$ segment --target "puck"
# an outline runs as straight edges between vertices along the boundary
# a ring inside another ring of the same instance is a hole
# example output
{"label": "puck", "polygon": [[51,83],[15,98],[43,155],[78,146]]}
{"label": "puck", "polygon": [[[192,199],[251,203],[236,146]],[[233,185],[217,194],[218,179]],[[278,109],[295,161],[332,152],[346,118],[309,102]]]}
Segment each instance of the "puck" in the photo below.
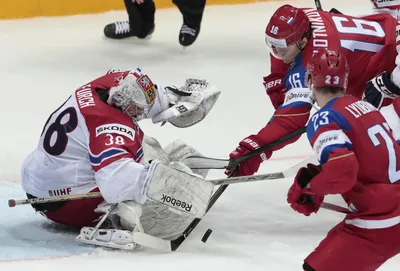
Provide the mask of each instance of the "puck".
{"label": "puck", "polygon": [[204,244],[205,243],[209,237],[211,235],[212,231],[211,229],[208,229],[203,236],[201,240]]}

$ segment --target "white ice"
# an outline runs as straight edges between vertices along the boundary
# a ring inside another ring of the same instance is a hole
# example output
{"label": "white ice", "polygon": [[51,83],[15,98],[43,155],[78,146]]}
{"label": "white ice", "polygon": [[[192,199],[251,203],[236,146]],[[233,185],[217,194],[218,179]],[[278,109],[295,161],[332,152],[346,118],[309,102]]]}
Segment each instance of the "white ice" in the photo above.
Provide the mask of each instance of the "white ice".
{"label": "white ice", "polygon": [[[305,217],[292,211],[286,202],[286,193],[291,183],[290,179],[230,186],[215,206],[177,252],[163,253],[147,249],[131,253],[90,247],[73,242],[74,233],[50,224],[28,206],[7,208],[8,198],[25,198],[19,184],[21,163],[26,155],[35,148],[43,125],[49,114],[61,104],[76,88],[101,75],[111,68],[129,68],[140,66],[156,81],[165,84],[180,84],[189,76],[206,78],[222,89],[223,93],[215,107],[203,122],[191,128],[182,130],[168,125],[161,127],[145,122],[140,125],[148,135],[156,137],[164,145],[179,138],[193,145],[207,156],[225,158],[242,138],[257,131],[266,124],[274,111],[262,85],[262,77],[269,73],[268,51],[264,42],[264,29],[271,14],[283,1],[243,5],[206,7],[200,36],[193,46],[183,51],[178,42],[178,33],[182,20],[177,9],[158,10],[156,14],[156,29],[150,41],[132,39],[120,41],[104,40],[101,35],[104,25],[113,21],[126,19],[125,12],[112,12],[96,15],[0,21],[0,78],[2,102],[0,106],[0,204],[0,270],[147,270],[301,270],[302,261],[324,237],[327,231],[344,217],[339,214],[324,210],[315,215]],[[260,172],[273,172],[285,169],[313,153],[304,137],[298,142],[275,154],[273,159],[262,166]],[[344,12],[355,15],[371,13],[368,0],[337,1],[322,1],[325,9],[335,7]],[[383,271],[399,270],[400,257],[396,256],[379,269]],[[206,245],[199,241],[208,227],[214,230]],[[313,7],[314,1],[286,1],[305,7]],[[222,171],[212,171],[210,178],[225,176]],[[327,198],[330,202],[342,203],[336,198]]]}

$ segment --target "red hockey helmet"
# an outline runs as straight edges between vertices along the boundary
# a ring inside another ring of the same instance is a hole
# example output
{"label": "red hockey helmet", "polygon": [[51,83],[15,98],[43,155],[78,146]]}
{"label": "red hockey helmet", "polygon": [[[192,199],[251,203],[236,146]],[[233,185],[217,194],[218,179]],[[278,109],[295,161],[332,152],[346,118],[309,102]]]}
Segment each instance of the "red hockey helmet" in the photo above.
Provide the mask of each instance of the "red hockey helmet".
{"label": "red hockey helmet", "polygon": [[298,8],[294,7],[290,5],[283,5],[275,11],[268,24],[265,31],[266,36],[265,40],[267,44],[271,49],[273,55],[277,58],[282,59],[282,53],[279,52],[279,50],[286,49],[291,45],[296,43],[301,40],[305,33],[310,32],[310,22],[304,11]]}
{"label": "red hockey helmet", "polygon": [[349,68],[346,57],[340,51],[336,51],[325,49],[326,50],[321,50],[314,54],[311,59],[307,66],[307,77],[306,75],[307,84],[311,87],[336,87],[343,88],[345,91],[348,83]]}

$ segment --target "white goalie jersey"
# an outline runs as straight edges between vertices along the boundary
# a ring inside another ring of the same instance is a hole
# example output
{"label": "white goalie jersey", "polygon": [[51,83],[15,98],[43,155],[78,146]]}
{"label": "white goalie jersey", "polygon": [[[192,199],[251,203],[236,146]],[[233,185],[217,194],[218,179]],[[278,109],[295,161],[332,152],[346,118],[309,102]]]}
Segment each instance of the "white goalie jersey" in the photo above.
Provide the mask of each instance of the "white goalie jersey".
{"label": "white goalie jersey", "polygon": [[147,200],[143,190],[143,185],[147,171],[146,166],[139,163],[143,155],[142,143],[143,133],[139,127],[130,117],[119,110],[109,105],[101,98],[120,76],[121,72],[116,72],[101,77],[77,89],[67,101],[55,111],[51,115],[44,126],[38,146],[25,160],[22,169],[22,186],[27,193],[37,197],[55,196],[90,192],[97,188],[99,188],[106,202],[115,203],[127,200],[133,200],[139,203],[143,203]]}

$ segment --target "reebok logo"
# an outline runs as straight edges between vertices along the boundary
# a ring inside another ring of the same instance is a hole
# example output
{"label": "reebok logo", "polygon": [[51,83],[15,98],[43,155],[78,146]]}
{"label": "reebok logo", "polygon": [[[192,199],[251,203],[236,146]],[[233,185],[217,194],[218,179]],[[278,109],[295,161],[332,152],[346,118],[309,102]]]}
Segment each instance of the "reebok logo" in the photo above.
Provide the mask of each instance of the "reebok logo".
{"label": "reebok logo", "polygon": [[190,212],[192,208],[192,204],[189,204],[185,202],[181,201],[171,197],[164,194],[162,194],[162,196],[161,201],[164,203],[169,203],[173,206],[179,207],[183,209],[187,212]]}

